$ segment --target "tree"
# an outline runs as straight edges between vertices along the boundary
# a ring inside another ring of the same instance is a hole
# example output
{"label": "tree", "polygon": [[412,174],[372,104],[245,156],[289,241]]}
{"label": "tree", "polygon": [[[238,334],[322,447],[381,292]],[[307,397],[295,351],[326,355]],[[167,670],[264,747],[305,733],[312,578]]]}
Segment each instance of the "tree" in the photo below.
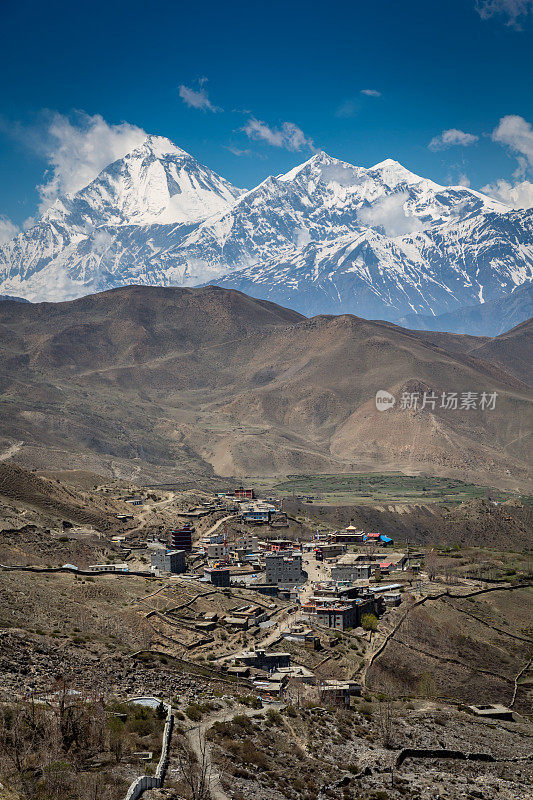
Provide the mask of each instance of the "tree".
{"label": "tree", "polygon": [[367,613],[362,616],[361,623],[363,629],[368,631],[375,632],[378,628],[378,622],[377,617],[371,613]]}

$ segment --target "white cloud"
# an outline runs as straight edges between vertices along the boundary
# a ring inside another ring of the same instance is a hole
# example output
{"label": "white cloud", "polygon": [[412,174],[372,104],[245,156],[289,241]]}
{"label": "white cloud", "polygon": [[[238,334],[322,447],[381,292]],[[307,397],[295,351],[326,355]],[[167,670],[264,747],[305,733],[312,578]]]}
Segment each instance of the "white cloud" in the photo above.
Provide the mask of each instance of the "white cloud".
{"label": "white cloud", "polygon": [[382,198],[374,203],[369,207],[359,209],[358,218],[363,224],[369,227],[382,227],[387,235],[392,237],[415,232],[424,229],[421,221],[416,217],[408,215],[405,209],[405,203],[409,196],[407,192],[400,192]]}
{"label": "white cloud", "polygon": [[5,243],[12,239],[20,232],[18,226],[11,221],[7,216],[0,215],[0,245]]}
{"label": "white cloud", "polygon": [[468,146],[478,141],[479,137],[475,135],[453,128],[451,129],[445,130],[440,134],[432,139],[427,147],[432,150],[441,150],[453,146]]}
{"label": "white cloud", "polygon": [[361,94],[372,97],[376,97],[376,98],[381,96],[381,92],[377,90],[373,89],[361,89]]}
{"label": "white cloud", "polygon": [[335,112],[335,116],[339,118],[350,118],[355,116],[359,110],[359,106],[358,102],[352,99],[347,99],[338,106]]}
{"label": "white cloud", "polygon": [[483,20],[486,20],[494,16],[498,16],[502,15],[507,17],[507,25],[516,29],[521,29],[521,22],[529,16],[533,10],[533,0],[477,0],[476,5],[476,9]]}
{"label": "white cloud", "polygon": [[26,137],[33,147],[44,155],[49,165],[45,182],[37,187],[41,196],[40,212],[46,210],[59,196],[76,192],[91,182],[105,166],[123,157],[134,148],[142,144],[147,135],[142,129],[128,123],[108,124],[100,115],[90,116],[82,112],[76,112],[72,118],[56,113],[48,117],[43,131],[34,131]]}
{"label": "white cloud", "polygon": [[501,179],[493,183],[482,187],[482,191],[491,196],[516,209],[525,209],[533,207],[533,183],[526,180],[513,184],[507,180]]}
{"label": "white cloud", "polygon": [[242,149],[235,147],[231,145],[223,145],[223,147],[237,157],[250,156],[254,153],[248,148]]}
{"label": "white cloud", "polygon": [[[179,90],[179,94],[184,103],[189,107],[205,111],[217,112],[223,110],[212,104],[208,97],[206,90],[202,88],[195,90],[184,85],[180,85]],[[206,78],[200,80],[201,87],[206,82]]]}
{"label": "white cloud", "polygon": [[315,150],[312,139],[306,137],[301,129],[293,123],[289,122],[284,122],[280,128],[273,128],[252,116],[241,130],[251,139],[265,141],[271,146],[282,147],[288,150],[296,151],[307,148]]}
{"label": "white cloud", "polygon": [[517,169],[513,172],[514,181],[500,179],[483,187],[483,191],[501,201],[514,208],[520,209],[533,207],[533,183],[525,179],[525,175],[529,168],[533,167],[533,126],[519,115],[507,115],[501,119],[492,133],[492,140],[508,147],[515,154],[518,164]]}
{"label": "white cloud", "polygon": [[492,134],[492,140],[508,146],[516,153],[519,153],[522,158],[519,157],[520,168],[517,173],[522,175],[528,162],[533,167],[533,126],[522,117],[517,115],[509,115],[500,119],[500,122]]}
{"label": "white cloud", "polygon": [[302,248],[308,245],[311,241],[311,236],[309,231],[306,227],[302,227],[297,229],[294,233],[294,241],[297,248]]}
{"label": "white cloud", "polygon": [[471,184],[470,180],[466,174],[464,173],[460,173],[458,180],[457,185],[469,188]]}
{"label": "white cloud", "polygon": [[94,232],[93,237],[92,252],[100,256],[104,255],[105,251],[109,249],[112,245],[114,240],[112,235],[107,231],[98,229]]}

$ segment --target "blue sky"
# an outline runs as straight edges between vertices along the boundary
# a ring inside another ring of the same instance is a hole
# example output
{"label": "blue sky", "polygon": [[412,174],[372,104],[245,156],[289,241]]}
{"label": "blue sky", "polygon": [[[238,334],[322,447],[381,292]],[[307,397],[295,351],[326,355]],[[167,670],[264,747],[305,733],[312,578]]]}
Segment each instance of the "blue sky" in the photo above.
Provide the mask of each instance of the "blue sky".
{"label": "blue sky", "polygon": [[166,136],[240,187],[252,187],[269,174],[282,172],[307,159],[315,147],[355,164],[367,166],[392,156],[411,170],[442,183],[469,182],[474,189],[490,184],[494,193],[522,192],[522,205],[533,204],[531,166],[533,162],[533,97],[532,92],[533,0],[450,0],[434,3],[409,0],[374,3],[339,0],[323,3],[290,1],[184,4],[177,2],[121,2],[94,0],[90,5],[54,0],[4,0],[2,7],[3,44],[0,55],[3,90],[0,96],[0,216],[15,229],[40,213],[58,192],[75,189],[77,181],[97,170],[106,154],[115,154],[141,131]]}

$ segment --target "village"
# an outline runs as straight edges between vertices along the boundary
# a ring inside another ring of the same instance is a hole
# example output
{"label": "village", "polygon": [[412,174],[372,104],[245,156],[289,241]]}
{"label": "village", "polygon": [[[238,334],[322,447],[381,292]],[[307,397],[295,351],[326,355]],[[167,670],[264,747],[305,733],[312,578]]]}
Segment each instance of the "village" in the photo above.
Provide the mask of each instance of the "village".
{"label": "village", "polygon": [[[86,500],[102,512],[101,523],[85,522],[85,508],[76,523],[60,517],[47,530],[34,523],[4,531],[0,594],[4,620],[0,656],[0,705],[29,714],[36,703],[49,725],[64,705],[69,714],[108,716],[97,751],[122,750],[112,770],[118,782],[109,797],[119,800],[208,797],[217,800],[277,800],[284,798],[373,797],[389,781],[395,781],[393,799],[401,796],[401,770],[428,800],[439,776],[441,752],[468,753],[472,735],[482,756],[498,753],[498,732],[514,742],[526,730],[531,672],[526,583],[471,571],[475,554],[404,541],[390,530],[370,530],[354,524],[334,525],[312,512],[312,496],[280,497],[238,482],[225,490],[95,484]],[[187,781],[202,779],[202,768],[210,770],[209,794],[195,796]],[[83,779],[109,786],[105,754],[95,776],[84,766]],[[506,765],[510,793],[521,787],[520,763]],[[113,741],[116,714],[126,723],[120,745]],[[307,766],[305,792],[294,771],[302,758]],[[431,751],[436,759],[427,771],[412,766]],[[454,799],[469,774],[463,768]],[[447,735],[443,740],[440,720],[445,712]],[[526,741],[519,744],[519,759],[525,758]],[[489,776],[498,791],[507,784]],[[473,778],[485,781],[485,772],[473,772]],[[481,651],[476,642],[490,642]]]}
{"label": "village", "polygon": [[[350,706],[351,698],[361,695],[366,667],[380,640],[379,632],[392,610],[414,603],[432,583],[424,564],[424,553],[408,544],[400,550],[386,533],[358,530],[353,524],[339,530],[312,529],[284,512],[282,500],[256,498],[254,488],[241,486],[208,495],[194,504],[179,508],[175,524],[143,540],[134,527],[134,535],[124,533],[110,537],[115,550],[108,562],[83,567],[65,563],[61,569],[80,574],[111,574],[149,577],[163,580],[165,593],[154,599],[154,606],[146,615],[154,633],[150,648],[171,656],[185,652],[191,660],[206,661],[254,690],[266,701],[295,699]],[[339,660],[340,632],[357,637],[363,657],[358,667],[349,678],[345,669],[332,670],[341,676],[327,679],[325,669],[313,670],[313,664]],[[162,504],[174,515],[173,502],[150,499],[146,492],[125,496],[124,502],[131,507],[131,513],[119,515],[121,522],[132,522]],[[167,592],[189,598],[177,608],[159,607],[161,596],[168,598]]]}

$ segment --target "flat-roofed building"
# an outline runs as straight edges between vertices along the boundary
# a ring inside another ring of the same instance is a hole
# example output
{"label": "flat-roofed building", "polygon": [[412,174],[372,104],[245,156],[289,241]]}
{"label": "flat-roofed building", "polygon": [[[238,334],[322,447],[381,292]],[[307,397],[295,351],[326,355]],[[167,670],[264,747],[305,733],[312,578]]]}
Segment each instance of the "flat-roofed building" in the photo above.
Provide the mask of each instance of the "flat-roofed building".
{"label": "flat-roofed building", "polygon": [[228,546],[223,542],[221,543],[211,543],[206,546],[205,551],[206,555],[209,560],[214,560],[216,561],[226,559],[228,555]]}
{"label": "flat-roofed building", "polygon": [[352,581],[369,579],[371,575],[373,567],[371,564],[362,562],[356,557],[350,554],[344,554],[331,568],[331,576],[334,581]]}
{"label": "flat-roofed building", "polygon": [[322,702],[338,705],[343,705],[350,706],[350,700],[351,696],[361,696],[361,686],[355,682],[349,681],[344,681],[326,680],[320,686],[320,698]]}
{"label": "flat-roofed building", "polygon": [[152,571],[161,573],[166,572],[174,574],[179,574],[185,572],[187,567],[186,562],[186,555],[184,550],[176,550],[158,549],[151,553],[151,567]]}
{"label": "flat-roofed building", "polygon": [[492,705],[473,705],[468,708],[477,716],[483,718],[488,718],[508,720],[514,720],[514,712],[509,708],[499,704]]}
{"label": "flat-roofed building", "polygon": [[236,500],[250,500],[254,499],[254,489],[250,487],[246,488],[241,486],[241,487],[236,488],[234,492],[234,496]]}
{"label": "flat-roofed building", "polygon": [[297,585],[303,582],[306,578],[306,574],[302,569],[302,557],[301,552],[287,551],[265,553],[265,582],[268,584],[275,584],[279,586],[286,586]]}
{"label": "flat-roofed building", "polygon": [[258,650],[245,651],[236,658],[236,663],[241,663],[257,669],[261,669],[267,671],[278,670],[281,668],[289,667],[291,658],[290,653],[286,653],[274,651],[267,651],[263,649],[256,649]]}
{"label": "flat-roofed building", "polygon": [[230,586],[230,572],[229,568],[218,567],[220,568],[204,568],[204,576],[214,585],[220,587],[226,587]]}
{"label": "flat-roofed building", "polygon": [[324,544],[318,545],[315,549],[315,556],[317,560],[322,560],[342,556],[346,551],[346,544],[337,543],[333,543],[331,544]]}
{"label": "flat-roofed building", "polygon": [[87,570],[91,572],[129,572],[129,565],[126,563],[116,563],[112,564],[97,564],[88,566]]}

